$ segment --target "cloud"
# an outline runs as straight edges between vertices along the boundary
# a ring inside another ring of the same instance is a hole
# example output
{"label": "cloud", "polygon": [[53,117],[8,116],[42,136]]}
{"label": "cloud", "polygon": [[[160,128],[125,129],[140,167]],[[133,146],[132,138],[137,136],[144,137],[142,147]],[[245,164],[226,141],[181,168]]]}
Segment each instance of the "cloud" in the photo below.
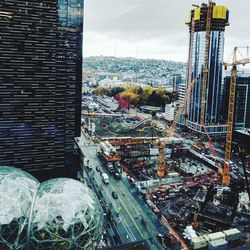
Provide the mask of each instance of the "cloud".
{"label": "cloud", "polygon": [[114,16],[113,18],[117,18],[128,13],[141,5],[137,4],[136,4],[126,9],[115,15]]}
{"label": "cloud", "polygon": [[[138,57],[145,57],[149,56],[156,57],[164,57],[174,59],[176,53],[177,60],[187,61],[188,42],[188,29],[184,23],[188,16],[193,3],[200,4],[207,1],[197,0],[195,2],[192,0],[118,0],[91,0],[85,2],[85,33],[84,47],[85,55],[95,55],[102,54],[109,55],[114,55],[114,48],[116,43],[117,51],[117,55],[135,56],[135,48],[138,43]],[[250,45],[249,25],[250,21],[249,8],[250,10],[250,4],[249,0],[243,0],[235,2],[235,0],[216,0],[217,5],[224,5],[228,7],[230,11],[230,27],[227,27],[225,34],[225,57],[229,56],[234,46],[246,45]]]}

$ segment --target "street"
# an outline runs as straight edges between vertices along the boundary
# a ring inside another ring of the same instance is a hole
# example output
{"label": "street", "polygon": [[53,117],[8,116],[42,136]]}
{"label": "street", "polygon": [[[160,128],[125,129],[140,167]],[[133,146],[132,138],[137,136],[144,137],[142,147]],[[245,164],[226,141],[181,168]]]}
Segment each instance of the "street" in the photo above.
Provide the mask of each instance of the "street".
{"label": "street", "polygon": [[[165,233],[167,230],[156,217],[156,215],[146,206],[140,206],[145,202],[141,202],[137,199],[133,195],[136,191],[132,193],[130,192],[131,188],[127,180],[125,172],[122,175],[122,180],[115,180],[106,170],[102,165],[97,155],[98,145],[88,141],[84,136],[79,139],[79,144],[84,155],[91,165],[92,169],[90,170],[86,168],[93,181],[95,182],[97,188],[102,194],[113,215],[113,219],[123,243],[128,243],[141,240],[147,240],[151,250],[161,249],[162,247],[157,239],[157,233]],[[95,171],[97,166],[101,169],[102,172],[106,172],[109,176],[109,184],[105,185],[102,181],[100,172]],[[112,195],[113,190],[117,193],[119,199],[114,199]]]}

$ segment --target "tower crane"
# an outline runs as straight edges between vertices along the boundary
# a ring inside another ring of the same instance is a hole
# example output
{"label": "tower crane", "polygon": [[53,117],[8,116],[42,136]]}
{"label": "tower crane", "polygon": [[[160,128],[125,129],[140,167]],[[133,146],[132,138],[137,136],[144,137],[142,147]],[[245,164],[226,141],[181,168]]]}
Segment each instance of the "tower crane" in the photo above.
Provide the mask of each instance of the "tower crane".
{"label": "tower crane", "polygon": [[169,129],[166,138],[162,141],[163,142],[159,141],[159,149],[158,164],[157,175],[161,178],[163,178],[165,175],[165,161],[166,163],[165,154],[165,148],[168,141],[172,135],[173,135],[176,128],[177,122],[181,114],[183,113],[186,102],[189,97],[189,96],[194,85],[197,82],[198,78],[194,78],[191,83],[190,82],[187,86],[187,89],[185,95],[185,97],[183,101],[180,105],[175,115],[174,121]]}
{"label": "tower crane", "polygon": [[[188,82],[190,83],[192,79],[192,64],[193,56],[194,44],[193,46],[194,41],[195,25],[195,21],[193,17],[192,19],[190,35],[190,48],[189,52],[188,69]],[[188,95],[186,101],[186,108],[185,121],[187,127],[188,125],[188,119],[190,107],[190,95]]]}
{"label": "tower crane", "polygon": [[[224,166],[222,170],[222,184],[225,185],[229,185],[230,181],[230,174],[229,176],[230,168],[229,163],[231,159],[232,142],[233,130],[234,123],[235,101],[236,94],[237,74],[237,66],[239,65],[243,65],[250,63],[249,53],[249,49],[250,47],[235,47],[233,53],[233,59],[231,63],[224,63],[224,64],[225,69],[230,66],[232,67],[231,72],[230,88],[229,99],[228,111],[227,128],[226,142],[225,153],[225,157]],[[243,49],[247,52],[243,58],[244,59],[238,59],[237,56],[242,48]]]}
{"label": "tower crane", "polygon": [[207,13],[206,28],[206,34],[205,53],[204,66],[203,70],[202,87],[202,97],[201,104],[200,123],[201,127],[204,127],[205,123],[205,112],[206,106],[207,86],[208,74],[209,68],[208,70],[209,64],[209,56],[210,46],[211,30],[212,20],[213,4],[211,0],[209,0]]}

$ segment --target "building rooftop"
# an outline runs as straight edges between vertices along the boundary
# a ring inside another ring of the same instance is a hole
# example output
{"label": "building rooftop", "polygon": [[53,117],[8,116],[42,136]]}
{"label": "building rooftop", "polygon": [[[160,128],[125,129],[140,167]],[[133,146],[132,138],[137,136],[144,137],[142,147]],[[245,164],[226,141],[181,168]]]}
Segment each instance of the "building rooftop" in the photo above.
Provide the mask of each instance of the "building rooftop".
{"label": "building rooftop", "polygon": [[249,136],[250,136],[250,128],[243,128],[245,129],[236,130],[236,132]]}

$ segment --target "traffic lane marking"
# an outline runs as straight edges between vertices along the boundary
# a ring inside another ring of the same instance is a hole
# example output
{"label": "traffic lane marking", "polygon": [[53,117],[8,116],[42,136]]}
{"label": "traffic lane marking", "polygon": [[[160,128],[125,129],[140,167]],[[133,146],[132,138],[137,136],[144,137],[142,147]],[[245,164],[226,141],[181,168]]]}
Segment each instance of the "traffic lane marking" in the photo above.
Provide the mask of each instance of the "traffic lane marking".
{"label": "traffic lane marking", "polygon": [[[119,203],[120,202],[127,213],[129,217],[135,226],[138,232],[139,232],[143,239],[145,239],[145,237],[143,233],[141,231],[136,223],[128,210],[122,201],[122,199],[119,199]],[[113,186],[110,182],[110,186],[112,187],[113,190],[115,188]]]}

